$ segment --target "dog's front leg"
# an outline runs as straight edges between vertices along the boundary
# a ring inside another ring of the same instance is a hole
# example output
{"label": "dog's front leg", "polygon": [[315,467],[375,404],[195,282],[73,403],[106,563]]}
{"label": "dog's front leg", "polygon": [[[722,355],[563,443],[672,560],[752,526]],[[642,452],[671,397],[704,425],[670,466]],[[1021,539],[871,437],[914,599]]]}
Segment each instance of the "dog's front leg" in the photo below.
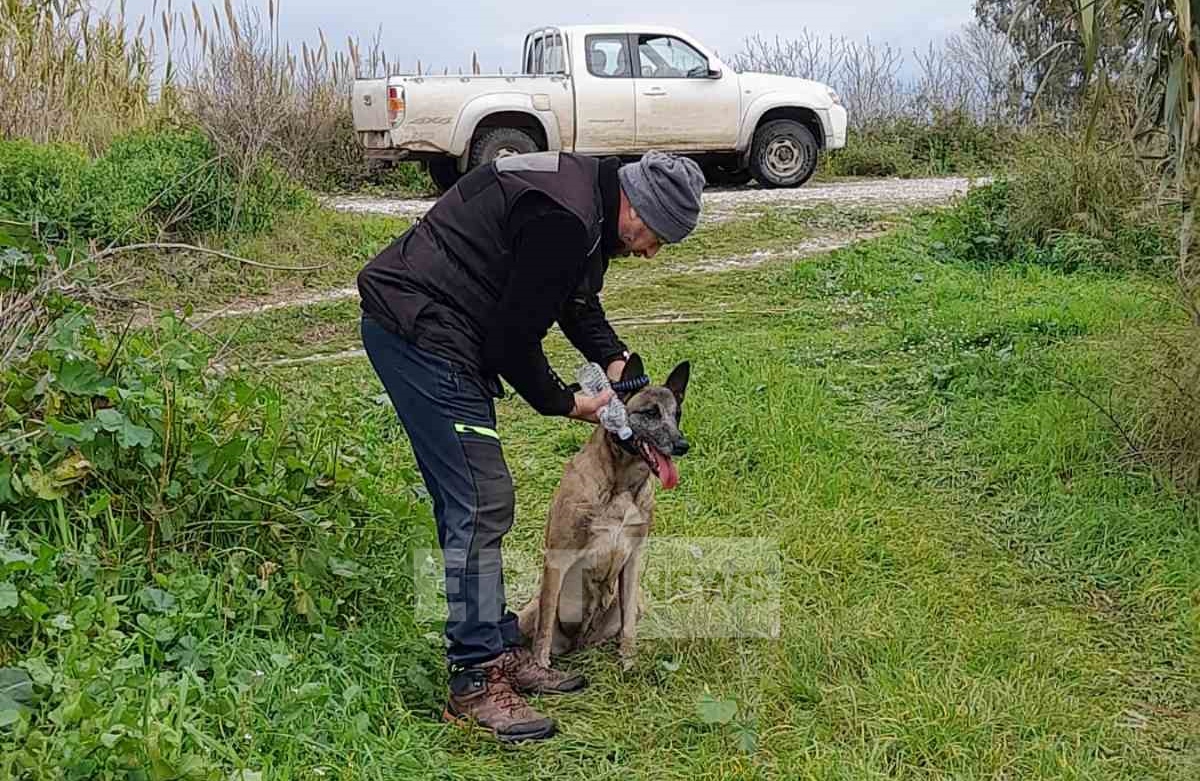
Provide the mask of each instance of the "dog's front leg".
{"label": "dog's front leg", "polygon": [[537,663],[544,667],[549,667],[554,635],[558,620],[557,614],[560,596],[565,576],[570,564],[559,552],[547,550],[546,553],[538,609],[538,620],[533,645],[533,652]]}
{"label": "dog's front leg", "polygon": [[624,670],[631,670],[636,662],[636,636],[638,616],[638,592],[640,580],[641,558],[640,545],[627,562],[620,575],[619,590],[621,617],[619,644],[619,653]]}

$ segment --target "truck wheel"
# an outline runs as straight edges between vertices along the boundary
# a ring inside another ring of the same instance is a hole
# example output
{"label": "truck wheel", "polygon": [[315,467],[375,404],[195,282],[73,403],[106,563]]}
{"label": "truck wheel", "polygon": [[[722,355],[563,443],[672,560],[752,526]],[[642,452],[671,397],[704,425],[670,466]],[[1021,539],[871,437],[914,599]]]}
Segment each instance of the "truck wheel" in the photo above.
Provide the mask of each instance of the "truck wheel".
{"label": "truck wheel", "polygon": [[457,159],[450,157],[439,157],[427,161],[426,166],[427,171],[432,181],[439,193],[443,193],[450,189],[457,183],[461,176],[457,168]]}
{"label": "truck wheel", "polygon": [[818,159],[818,145],[810,130],[798,122],[790,120],[775,120],[765,124],[756,131],[750,157],[750,170],[754,177],[762,186],[770,188],[785,188],[798,187],[807,181],[815,171]]}
{"label": "truck wheel", "polygon": [[502,127],[486,130],[479,134],[472,145],[470,157],[470,168],[473,169],[481,165],[489,164],[495,160],[504,157],[541,151],[536,141],[528,132],[515,128]]}

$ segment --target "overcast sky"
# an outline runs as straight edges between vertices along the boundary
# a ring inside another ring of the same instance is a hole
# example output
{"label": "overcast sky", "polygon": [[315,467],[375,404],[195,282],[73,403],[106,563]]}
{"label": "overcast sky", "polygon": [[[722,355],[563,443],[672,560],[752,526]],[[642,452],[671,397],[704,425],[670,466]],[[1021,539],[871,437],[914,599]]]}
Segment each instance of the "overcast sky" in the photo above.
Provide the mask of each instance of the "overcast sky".
{"label": "overcast sky", "polygon": [[[754,34],[794,36],[805,27],[820,33],[892,43],[907,52],[954,31],[972,19],[972,0],[703,0],[647,2],[643,0],[610,0],[598,3],[566,3],[547,0],[323,0],[282,0],[282,32],[290,41],[313,40],[319,27],[332,42],[344,41],[347,35],[369,40],[379,28],[388,54],[413,67],[418,57],[426,65],[458,67],[469,65],[472,51],[478,51],[483,70],[494,72],[501,64],[508,71],[518,68],[523,37],[531,27],[549,24],[595,23],[599,24],[650,23],[665,24],[684,29],[728,59],[741,48],[743,37]],[[127,16],[135,17],[151,10],[153,0],[127,0]],[[266,0],[233,0],[235,6],[247,4],[266,9]],[[190,0],[175,0],[175,9],[190,11]],[[212,0],[197,0],[203,10]]]}

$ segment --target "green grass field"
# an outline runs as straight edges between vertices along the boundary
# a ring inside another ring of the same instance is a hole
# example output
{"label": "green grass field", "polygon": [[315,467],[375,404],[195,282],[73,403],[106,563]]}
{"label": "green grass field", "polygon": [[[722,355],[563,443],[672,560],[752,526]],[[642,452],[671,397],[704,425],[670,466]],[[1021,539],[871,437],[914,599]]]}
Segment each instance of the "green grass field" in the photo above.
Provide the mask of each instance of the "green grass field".
{"label": "green grass field", "polygon": [[[605,303],[611,318],[642,321],[619,329],[659,381],[682,359],[694,366],[682,424],[693,449],[680,463],[681,487],[659,496],[656,536],[764,538],[782,553],[780,633],[776,639],[643,639],[636,668],[623,672],[613,649],[596,649],[562,663],[587,672],[592,686],[581,695],[536,702],[559,721],[561,735],[548,743],[509,748],[438,722],[445,681],[439,628],[414,617],[409,551],[434,545],[433,527],[405,441],[369,365],[361,359],[249,372],[284,390],[278,414],[324,433],[351,467],[376,477],[378,518],[354,533],[373,588],[335,622],[265,625],[232,584],[262,568],[254,551],[192,549],[159,562],[159,584],[179,600],[171,621],[207,627],[193,642],[206,664],[188,669],[189,656],[165,660],[149,691],[120,689],[119,679],[155,636],[91,641],[67,631],[35,638],[36,656],[54,660],[51,685],[86,694],[39,728],[51,735],[97,718],[98,703],[143,711],[167,778],[186,776],[188,755],[241,779],[1194,779],[1200,775],[1200,509],[1124,458],[1120,437],[1086,393],[1122,413],[1138,400],[1141,348],[1176,317],[1168,281],[1148,277],[1011,267],[983,270],[941,258],[926,244],[929,216],[906,217],[893,235],[828,254],[715,273],[688,270],[709,258],[787,246],[814,232],[813,219],[771,215],[707,228],[698,241],[650,262],[619,261]],[[563,467],[588,434],[584,425],[538,417],[516,398],[499,403],[499,428],[518,491],[518,515],[505,549],[515,559],[537,559],[547,506]],[[248,361],[355,347],[356,304],[345,302],[223,321],[216,330]],[[151,283],[156,300],[213,306],[233,298],[224,282],[213,296]],[[340,217],[327,230],[368,253],[394,225],[370,220],[342,238]],[[556,367],[568,374],[577,360],[557,334],[548,343]],[[344,261],[320,281],[330,287],[351,284],[358,262]],[[135,578],[145,563],[132,560],[102,566]],[[687,314],[692,323],[647,323],[646,315]],[[268,292],[270,278],[246,293]]]}

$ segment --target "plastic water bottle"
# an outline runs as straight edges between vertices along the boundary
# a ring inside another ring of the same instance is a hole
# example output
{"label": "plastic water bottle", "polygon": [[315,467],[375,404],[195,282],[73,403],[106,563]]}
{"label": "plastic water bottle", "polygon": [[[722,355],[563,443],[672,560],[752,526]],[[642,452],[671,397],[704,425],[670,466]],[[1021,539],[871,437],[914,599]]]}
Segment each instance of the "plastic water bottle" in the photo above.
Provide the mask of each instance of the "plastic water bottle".
{"label": "plastic water bottle", "polygon": [[[629,440],[634,435],[628,424],[627,410],[615,393],[609,403],[599,410],[598,416],[603,427],[622,440]],[[604,370],[596,362],[582,365],[577,372],[577,379],[584,393],[592,397],[598,396],[612,387]]]}

